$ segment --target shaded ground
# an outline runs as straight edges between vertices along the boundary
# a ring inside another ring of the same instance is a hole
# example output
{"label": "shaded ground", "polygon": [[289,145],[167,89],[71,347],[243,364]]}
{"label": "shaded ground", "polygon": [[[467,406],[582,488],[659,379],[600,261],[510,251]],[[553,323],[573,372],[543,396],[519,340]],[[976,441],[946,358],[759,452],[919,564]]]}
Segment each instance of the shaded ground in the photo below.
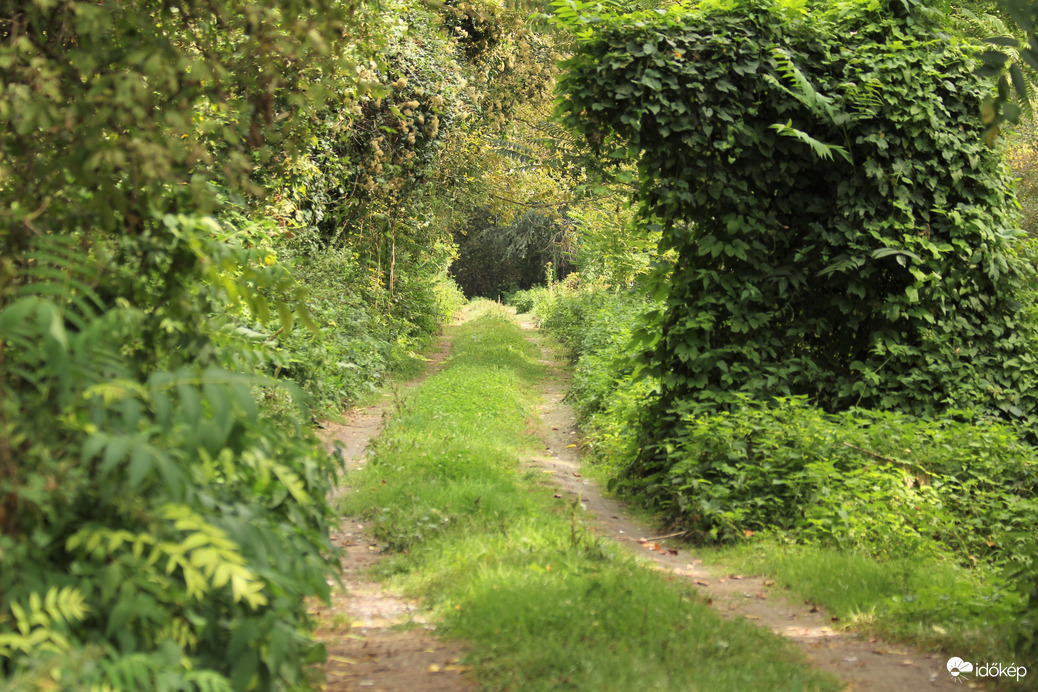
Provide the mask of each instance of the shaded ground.
{"label": "shaded ground", "polygon": [[[369,578],[371,571],[381,557],[382,549],[359,517],[344,517],[332,536],[333,542],[342,548],[342,577],[345,591],[334,586],[331,606],[318,605],[312,611],[319,626],[315,637],[324,643],[328,651],[324,689],[333,692],[377,691],[382,692],[464,692],[476,688],[465,676],[467,668],[458,663],[465,650],[455,642],[442,642],[433,636],[436,627],[422,619],[420,604],[389,591]],[[326,423],[323,437],[328,444],[340,450],[348,469],[360,468],[366,463],[368,443],[380,432],[389,415],[389,405],[381,404],[350,412],[345,423]],[[407,386],[413,386],[440,367],[449,353],[449,341],[440,338],[430,355],[427,374]],[[333,502],[350,488],[340,486],[333,497]]]}
{"label": "shaded ground", "polygon": [[856,692],[916,692],[927,690],[985,689],[984,683],[957,683],[946,671],[947,656],[928,653],[835,629],[833,620],[816,606],[787,597],[768,579],[758,576],[721,573],[699,561],[689,547],[672,538],[658,537],[650,526],[632,517],[623,503],[607,497],[581,473],[574,412],[563,400],[569,386],[569,372],[557,362],[536,334],[533,319],[522,315],[519,320],[529,339],[541,347],[543,362],[551,369],[545,385],[542,419],[545,429],[544,453],[526,460],[546,471],[545,475],[561,489],[559,494],[566,502],[577,496],[599,534],[620,542],[652,563],[656,569],[692,581],[719,613],[728,618],[742,617],[796,642],[813,665],[837,675],[847,682],[847,689]]}

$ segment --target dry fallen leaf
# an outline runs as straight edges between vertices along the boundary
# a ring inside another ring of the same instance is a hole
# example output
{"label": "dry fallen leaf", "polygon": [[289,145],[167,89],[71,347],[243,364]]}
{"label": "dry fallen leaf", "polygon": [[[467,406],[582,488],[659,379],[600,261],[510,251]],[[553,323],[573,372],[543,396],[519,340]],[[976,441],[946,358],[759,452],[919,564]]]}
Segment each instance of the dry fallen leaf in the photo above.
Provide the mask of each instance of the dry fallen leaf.
{"label": "dry fallen leaf", "polygon": [[441,672],[441,668],[439,665],[435,664],[430,664],[427,669],[427,672],[432,673],[437,673]]}
{"label": "dry fallen leaf", "polygon": [[704,581],[700,580],[695,580],[694,583],[701,586],[710,586],[709,582]]}

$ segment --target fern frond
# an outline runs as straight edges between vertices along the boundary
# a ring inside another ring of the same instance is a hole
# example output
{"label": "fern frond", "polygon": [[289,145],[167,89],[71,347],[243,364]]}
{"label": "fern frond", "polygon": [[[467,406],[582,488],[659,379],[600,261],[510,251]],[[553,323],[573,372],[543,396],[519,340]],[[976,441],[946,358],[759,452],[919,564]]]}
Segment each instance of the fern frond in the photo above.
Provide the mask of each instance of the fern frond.
{"label": "fern frond", "polygon": [[16,651],[34,658],[49,652],[61,653],[69,650],[72,646],[66,634],[70,626],[84,620],[89,612],[89,607],[82,592],[73,587],[52,587],[42,596],[36,591],[29,593],[28,603],[13,601],[9,604],[10,616],[0,617],[0,625],[12,617],[16,631],[0,632],[0,659],[10,658]]}
{"label": "fern frond", "polygon": [[780,134],[791,137],[809,145],[812,151],[819,159],[832,161],[834,158],[833,154],[837,154],[850,163],[854,163],[850,154],[844,147],[824,143],[812,137],[806,133],[793,127],[791,121],[785,124],[774,124],[769,127],[775,130]]}
{"label": "fern frond", "polygon": [[794,63],[788,52],[781,48],[776,47],[771,50],[778,69],[785,81],[790,84],[792,88],[786,86],[772,75],[765,73],[764,78],[772,84],[798,100],[818,115],[826,115],[830,121],[836,116],[832,98],[817,91],[806,76],[799,69]]}

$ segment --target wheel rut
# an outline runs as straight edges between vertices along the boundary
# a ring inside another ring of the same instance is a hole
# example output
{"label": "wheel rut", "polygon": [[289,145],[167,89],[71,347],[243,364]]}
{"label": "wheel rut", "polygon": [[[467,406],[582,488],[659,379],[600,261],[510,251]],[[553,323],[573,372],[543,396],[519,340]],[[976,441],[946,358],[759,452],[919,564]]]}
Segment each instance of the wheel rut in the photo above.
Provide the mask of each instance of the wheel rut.
{"label": "wheel rut", "polygon": [[[383,556],[383,547],[373,536],[367,523],[360,517],[344,516],[331,533],[332,543],[341,548],[342,588],[334,583],[331,603],[314,606],[311,611],[317,625],[314,637],[325,645],[328,653],[322,689],[331,692],[469,692],[477,687],[466,675],[468,668],[459,663],[465,651],[460,643],[442,641],[435,636],[435,625],[425,620],[420,604],[388,589],[372,579],[371,574]],[[329,449],[341,454],[347,471],[361,469],[367,461],[369,444],[381,431],[390,416],[390,407],[385,403],[350,412],[343,423],[325,423],[322,436]],[[441,337],[427,356],[429,364],[423,376],[404,385],[405,389],[415,386],[441,367],[449,354],[450,340]],[[351,489],[341,484],[332,495],[332,503]]]}

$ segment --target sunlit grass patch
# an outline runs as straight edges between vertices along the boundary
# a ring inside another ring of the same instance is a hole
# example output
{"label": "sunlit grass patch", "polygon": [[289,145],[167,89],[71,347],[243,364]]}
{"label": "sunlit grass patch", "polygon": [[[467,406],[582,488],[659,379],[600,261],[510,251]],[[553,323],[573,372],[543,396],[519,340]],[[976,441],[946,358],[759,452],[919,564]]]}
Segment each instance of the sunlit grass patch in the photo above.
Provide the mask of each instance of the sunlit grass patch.
{"label": "sunlit grass patch", "polygon": [[931,558],[905,557],[882,560],[857,552],[816,545],[792,545],[766,538],[761,540],[717,550],[716,557],[729,569],[770,575],[781,586],[800,597],[821,606],[840,620],[835,624],[863,630],[923,647],[940,649],[951,653],[967,651],[974,657],[1012,657],[1006,646],[1006,636],[1022,606],[1021,597],[1010,589],[993,571],[970,571],[950,562]]}
{"label": "sunlit grass patch", "polygon": [[777,637],[746,624],[722,620],[700,602],[688,586],[641,567],[621,549],[587,531],[572,504],[558,499],[519,463],[537,442],[531,435],[535,390],[544,371],[536,352],[502,308],[486,303],[469,308],[469,322],[456,328],[452,353],[444,367],[409,395],[379,441],[373,461],[351,483],[359,490],[346,499],[346,510],[368,515],[379,538],[398,552],[380,570],[409,592],[422,597],[442,622],[440,632],[469,641],[478,678],[487,689],[540,690],[595,690],[670,689],[674,690],[839,689],[839,683],[805,666],[800,655]]}

